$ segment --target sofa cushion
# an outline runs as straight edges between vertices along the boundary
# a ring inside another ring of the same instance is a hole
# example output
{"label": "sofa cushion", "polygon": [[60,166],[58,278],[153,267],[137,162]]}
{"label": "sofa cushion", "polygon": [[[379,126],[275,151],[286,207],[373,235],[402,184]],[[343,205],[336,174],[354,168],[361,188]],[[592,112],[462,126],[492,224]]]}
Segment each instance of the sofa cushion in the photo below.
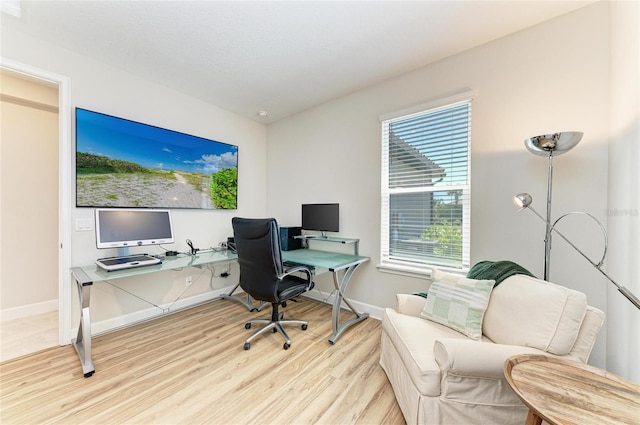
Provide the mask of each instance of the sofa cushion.
{"label": "sofa cushion", "polygon": [[576,341],[587,307],[586,297],[583,293],[524,275],[515,275],[508,278],[493,290],[483,323],[483,333],[494,342],[502,344],[519,345],[536,348],[557,355],[567,355]]}
{"label": "sofa cushion", "polygon": [[495,283],[495,280],[476,280],[457,275],[446,273],[434,268],[432,275],[433,281],[429,288],[427,299],[421,317],[449,327],[475,340],[481,339],[482,333],[482,321],[489,302],[490,295]]}

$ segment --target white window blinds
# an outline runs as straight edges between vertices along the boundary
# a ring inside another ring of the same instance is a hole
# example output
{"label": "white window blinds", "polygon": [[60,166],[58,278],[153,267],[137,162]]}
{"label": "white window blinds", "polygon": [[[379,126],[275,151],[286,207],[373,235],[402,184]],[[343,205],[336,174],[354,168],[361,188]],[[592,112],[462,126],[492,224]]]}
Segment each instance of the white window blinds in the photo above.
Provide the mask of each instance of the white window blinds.
{"label": "white window blinds", "polygon": [[388,265],[428,270],[432,266],[461,270],[469,269],[470,233],[470,147],[471,97],[464,100],[382,120],[382,191],[381,256],[382,266]]}

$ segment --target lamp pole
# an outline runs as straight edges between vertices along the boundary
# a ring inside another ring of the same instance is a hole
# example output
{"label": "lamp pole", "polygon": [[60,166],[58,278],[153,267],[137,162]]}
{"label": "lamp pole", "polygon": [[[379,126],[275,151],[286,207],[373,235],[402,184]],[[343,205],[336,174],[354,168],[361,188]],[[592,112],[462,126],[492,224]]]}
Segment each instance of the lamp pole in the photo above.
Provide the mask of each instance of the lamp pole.
{"label": "lamp pole", "polygon": [[583,136],[583,132],[559,132],[532,137],[524,141],[525,145],[528,150],[535,155],[540,156],[548,156],[547,202],[547,210],[546,227],[544,243],[544,280],[548,281],[550,268],[551,234],[552,230],[551,221],[552,186],[553,168],[553,156],[563,154],[576,146]]}
{"label": "lamp pole", "polygon": [[549,150],[548,169],[548,174],[546,218],[546,227],[544,243],[544,268],[543,272],[545,281],[548,281],[549,277],[551,245],[551,234],[552,230],[551,219],[552,191],[553,163],[553,150]]}

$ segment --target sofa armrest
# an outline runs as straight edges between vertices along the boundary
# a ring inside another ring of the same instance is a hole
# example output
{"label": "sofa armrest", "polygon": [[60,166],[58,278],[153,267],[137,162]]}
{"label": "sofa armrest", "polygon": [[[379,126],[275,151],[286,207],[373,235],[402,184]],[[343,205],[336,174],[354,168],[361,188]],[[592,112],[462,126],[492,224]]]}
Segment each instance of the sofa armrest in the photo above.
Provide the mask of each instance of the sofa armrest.
{"label": "sofa armrest", "polygon": [[605,314],[600,310],[591,306],[587,306],[586,313],[578,333],[576,341],[569,355],[578,359],[582,362],[586,363],[594,346],[596,339],[605,319]]}
{"label": "sofa armrest", "polygon": [[418,317],[423,310],[424,306],[426,302],[426,298],[417,295],[407,294],[396,294],[396,311],[402,314]]}
{"label": "sofa armrest", "polygon": [[496,344],[492,342],[478,341],[467,339],[446,338],[436,340],[434,344],[434,351],[435,359],[439,366],[441,372],[460,376],[469,376],[499,379],[504,379],[504,363],[509,357],[519,354],[541,354],[548,355],[550,354],[534,348],[512,345]]}

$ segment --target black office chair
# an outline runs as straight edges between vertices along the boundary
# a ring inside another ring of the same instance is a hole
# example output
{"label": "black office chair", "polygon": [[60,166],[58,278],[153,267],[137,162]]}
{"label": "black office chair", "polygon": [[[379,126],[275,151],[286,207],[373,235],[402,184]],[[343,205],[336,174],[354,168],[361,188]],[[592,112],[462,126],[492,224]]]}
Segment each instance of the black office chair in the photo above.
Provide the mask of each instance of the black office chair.
{"label": "black office chair", "polygon": [[[235,217],[232,221],[240,271],[240,287],[256,300],[272,303],[272,319],[259,319],[249,320],[245,325],[245,329],[250,329],[253,323],[262,323],[266,324],[245,340],[244,349],[248,350],[254,338],[270,329],[274,332],[279,331],[285,340],[283,347],[286,351],[290,347],[291,341],[283,327],[284,324],[299,324],[303,330],[307,330],[307,322],[299,320],[283,320],[283,314],[278,311],[280,305],[284,306],[285,302],[313,288],[312,274],[309,269],[303,266],[290,267],[285,270],[282,260],[278,225],[275,219],[250,219]],[[301,273],[307,277],[300,277]]]}

